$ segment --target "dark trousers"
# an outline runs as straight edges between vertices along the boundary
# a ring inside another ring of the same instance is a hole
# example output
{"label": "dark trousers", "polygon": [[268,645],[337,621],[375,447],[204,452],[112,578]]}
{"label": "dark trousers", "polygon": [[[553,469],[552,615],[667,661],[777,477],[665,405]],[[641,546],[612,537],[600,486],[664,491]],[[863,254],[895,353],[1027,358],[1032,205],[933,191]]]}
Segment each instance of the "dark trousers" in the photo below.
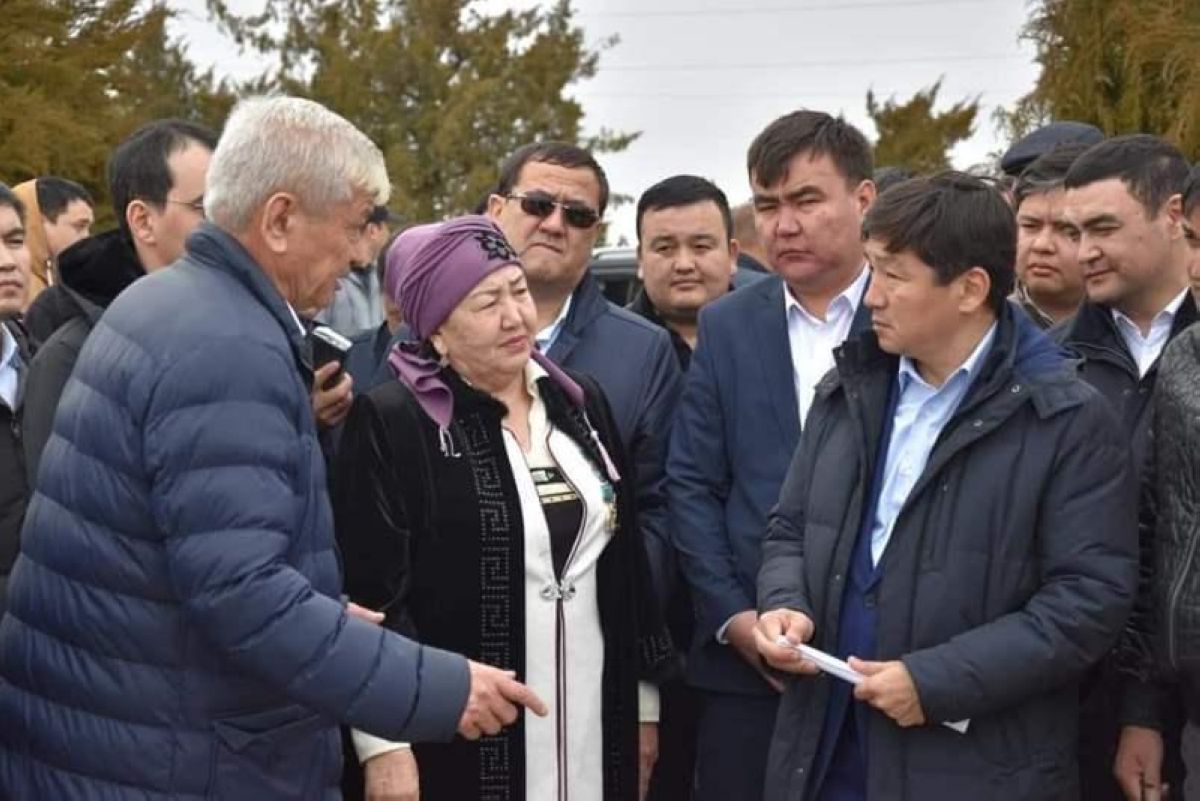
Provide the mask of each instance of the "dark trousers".
{"label": "dark trousers", "polygon": [[659,753],[646,801],[692,801],[696,759],[697,735],[700,713],[700,700],[698,692],[680,679],[676,679],[660,687],[661,714],[659,726]]}
{"label": "dark trousers", "polygon": [[694,801],[761,801],[764,793],[764,780],[768,751],[772,737],[779,700],[778,695],[764,696],[738,695],[701,691],[696,761]]}

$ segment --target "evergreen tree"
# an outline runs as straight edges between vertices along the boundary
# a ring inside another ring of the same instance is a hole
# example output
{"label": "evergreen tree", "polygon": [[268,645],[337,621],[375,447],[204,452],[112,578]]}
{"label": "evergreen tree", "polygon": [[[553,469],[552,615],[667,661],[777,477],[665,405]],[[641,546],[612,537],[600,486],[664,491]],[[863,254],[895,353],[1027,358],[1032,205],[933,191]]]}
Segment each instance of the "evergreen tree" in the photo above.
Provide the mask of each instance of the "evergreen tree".
{"label": "evergreen tree", "polygon": [[[102,201],[106,196],[105,166],[111,149],[136,126],[159,116],[181,116],[218,126],[233,98],[225,86],[215,84],[211,73],[199,73],[188,60],[181,45],[168,39],[165,28],[171,11],[162,3],[149,5],[131,0],[4,0],[4,21],[0,32],[0,162],[0,180],[13,184],[41,175],[55,174],[81,182]],[[111,218],[103,204],[99,210],[102,221]]]}
{"label": "evergreen tree", "polygon": [[1034,43],[1042,70],[1035,89],[1019,101],[1014,109],[997,113],[997,121],[1010,140],[1052,119],[1069,119],[1092,123],[1110,135],[1144,132],[1165,136],[1194,158],[1200,157],[1200,3],[1195,0],[1037,0],[1022,36]]}
{"label": "evergreen tree", "polygon": [[209,5],[235,37],[275,58],[280,68],[271,82],[283,91],[312,98],[333,109],[360,127],[383,150],[394,186],[392,207],[408,219],[422,222],[472,210],[494,185],[501,160],[521,145],[544,138],[576,142],[600,151],[621,150],[636,137],[606,131],[587,139],[581,131],[583,107],[567,94],[572,85],[595,75],[600,53],[587,47],[568,0],[524,12],[509,11],[490,16],[479,13],[471,0],[298,0],[268,3],[255,19],[238,18],[219,0]]}
{"label": "evergreen tree", "polygon": [[875,162],[881,166],[904,167],[916,173],[931,173],[946,169],[950,166],[949,153],[955,144],[971,136],[974,122],[979,109],[979,99],[961,101],[944,112],[934,112],[941,86],[940,80],[933,85],[914,94],[912,98],[902,103],[892,98],[880,103],[871,90],[867,95],[867,110],[877,129],[878,139],[875,145]]}

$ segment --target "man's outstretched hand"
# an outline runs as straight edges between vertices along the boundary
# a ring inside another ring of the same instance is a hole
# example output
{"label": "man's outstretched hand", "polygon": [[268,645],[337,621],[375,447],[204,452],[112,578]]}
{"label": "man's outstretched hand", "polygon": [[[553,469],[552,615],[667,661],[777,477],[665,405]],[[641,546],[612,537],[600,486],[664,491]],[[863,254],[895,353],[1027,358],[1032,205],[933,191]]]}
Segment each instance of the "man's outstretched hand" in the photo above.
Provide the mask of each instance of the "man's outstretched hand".
{"label": "man's outstretched hand", "polygon": [[484,735],[496,735],[504,727],[516,722],[521,707],[527,708],[536,715],[543,717],[548,714],[547,706],[529,688],[515,679],[515,673],[470,661],[470,691],[468,701],[458,727],[458,733],[467,739],[474,740]]}

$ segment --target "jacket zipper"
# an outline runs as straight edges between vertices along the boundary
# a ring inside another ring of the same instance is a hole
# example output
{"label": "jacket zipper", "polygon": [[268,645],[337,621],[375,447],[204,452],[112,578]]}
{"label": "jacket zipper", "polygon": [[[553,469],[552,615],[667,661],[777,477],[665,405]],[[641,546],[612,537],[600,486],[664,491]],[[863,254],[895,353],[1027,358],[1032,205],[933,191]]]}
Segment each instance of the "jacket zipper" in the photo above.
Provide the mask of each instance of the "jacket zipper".
{"label": "jacket zipper", "polygon": [[[544,600],[554,600],[556,617],[555,630],[556,755],[557,793],[558,801],[569,801],[569,784],[566,768],[568,753],[568,738],[566,706],[568,689],[565,665],[566,661],[565,601],[571,600],[576,594],[576,587],[564,580],[577,554],[588,517],[588,509],[586,499],[577,486],[570,478],[566,470],[562,468],[550,442],[554,427],[550,425],[545,441],[547,451],[560,471],[565,482],[572,488],[582,507],[582,513],[576,536],[562,570],[562,578],[556,575],[552,584],[545,586],[539,593]],[[522,449],[521,454],[528,470],[528,459]],[[550,568],[553,575],[553,561]]]}
{"label": "jacket zipper", "polygon": [[570,486],[581,504],[581,518],[574,542],[562,569],[562,577],[557,577],[556,610],[556,736],[558,755],[558,801],[569,801],[569,783],[566,769],[568,757],[567,702],[568,695],[566,661],[566,635],[564,602],[572,599],[576,593],[576,587],[565,580],[577,554],[588,517],[587,503],[583,494],[562,466],[551,445],[550,436],[555,429],[550,425],[546,438],[546,448],[559,469],[565,482]]}

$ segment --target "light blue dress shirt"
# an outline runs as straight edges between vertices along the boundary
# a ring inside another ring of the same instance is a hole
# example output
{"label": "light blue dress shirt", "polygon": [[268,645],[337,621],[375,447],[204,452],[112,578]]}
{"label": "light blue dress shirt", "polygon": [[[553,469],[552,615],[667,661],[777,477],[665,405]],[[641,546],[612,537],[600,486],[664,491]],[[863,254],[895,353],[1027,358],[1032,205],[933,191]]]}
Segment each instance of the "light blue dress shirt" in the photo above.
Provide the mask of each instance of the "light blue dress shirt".
{"label": "light blue dress shirt", "polygon": [[933,387],[922,378],[911,359],[902,356],[898,370],[899,398],[894,417],[871,537],[872,564],[877,565],[890,539],[896,518],[925,468],[932,450],[941,432],[956,410],[970,387],[994,341],[996,328],[994,323],[968,358],[940,387]]}
{"label": "light blue dress shirt", "polygon": [[1,322],[0,325],[0,401],[10,409],[15,409],[19,390],[19,385],[21,362],[15,338]]}

